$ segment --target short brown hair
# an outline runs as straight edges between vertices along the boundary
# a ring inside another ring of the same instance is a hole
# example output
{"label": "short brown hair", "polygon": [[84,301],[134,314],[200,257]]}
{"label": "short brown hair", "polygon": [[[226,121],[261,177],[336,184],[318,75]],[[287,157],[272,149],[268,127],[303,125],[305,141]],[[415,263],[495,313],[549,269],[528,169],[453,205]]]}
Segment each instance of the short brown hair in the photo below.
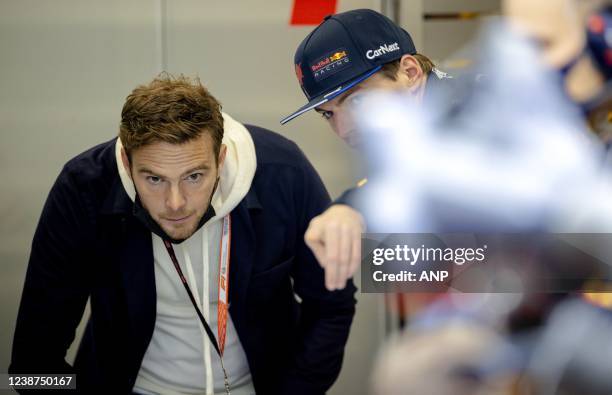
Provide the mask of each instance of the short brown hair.
{"label": "short brown hair", "polygon": [[212,138],[215,158],[218,157],[224,132],[221,105],[200,82],[198,78],[191,79],[182,75],[175,77],[167,73],[162,73],[149,84],[138,86],[127,98],[122,110],[119,137],[128,157],[134,149],[156,142],[166,142],[174,144],[181,144],[199,137],[204,133],[209,133]]}
{"label": "short brown hair", "polygon": [[[382,66],[381,73],[386,77],[390,79],[395,81],[399,68],[401,59],[397,59],[397,60],[387,63]],[[416,59],[421,67],[423,71],[426,75],[429,75],[435,67],[435,65],[426,55],[418,54],[413,55]]]}

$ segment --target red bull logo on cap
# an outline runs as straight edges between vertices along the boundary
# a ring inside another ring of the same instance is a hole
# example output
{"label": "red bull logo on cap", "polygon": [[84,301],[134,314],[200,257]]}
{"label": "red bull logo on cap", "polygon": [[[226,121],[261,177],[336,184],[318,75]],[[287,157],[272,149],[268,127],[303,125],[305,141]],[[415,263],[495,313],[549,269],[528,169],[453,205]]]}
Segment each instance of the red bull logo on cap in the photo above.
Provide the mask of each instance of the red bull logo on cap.
{"label": "red bull logo on cap", "polygon": [[339,71],[347,66],[350,62],[347,51],[341,48],[334,51],[320,59],[310,66],[310,68],[313,73],[315,80],[318,81]]}

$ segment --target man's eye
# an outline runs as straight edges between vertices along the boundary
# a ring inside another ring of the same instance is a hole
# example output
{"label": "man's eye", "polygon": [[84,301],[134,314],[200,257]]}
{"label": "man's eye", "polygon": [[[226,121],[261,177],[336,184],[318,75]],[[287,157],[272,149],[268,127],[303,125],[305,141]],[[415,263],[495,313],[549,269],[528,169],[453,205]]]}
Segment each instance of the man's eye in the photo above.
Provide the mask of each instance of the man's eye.
{"label": "man's eye", "polygon": [[319,112],[324,119],[328,120],[332,118],[333,114],[333,112],[331,111],[321,111]]}
{"label": "man's eye", "polygon": [[195,173],[190,175],[185,179],[190,182],[195,183],[201,180],[202,176],[202,173]]}
{"label": "man's eye", "polygon": [[147,176],[147,180],[150,184],[154,185],[158,185],[161,181],[161,178],[156,176]]}
{"label": "man's eye", "polygon": [[349,97],[347,101],[350,106],[354,106],[358,105],[362,102],[364,94],[354,94]]}

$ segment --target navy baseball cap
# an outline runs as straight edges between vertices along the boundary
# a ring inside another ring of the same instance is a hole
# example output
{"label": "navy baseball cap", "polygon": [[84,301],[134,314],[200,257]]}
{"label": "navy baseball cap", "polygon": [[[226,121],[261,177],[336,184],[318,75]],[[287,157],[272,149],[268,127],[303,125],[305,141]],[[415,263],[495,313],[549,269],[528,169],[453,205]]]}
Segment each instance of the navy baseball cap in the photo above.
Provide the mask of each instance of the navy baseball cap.
{"label": "navy baseball cap", "polygon": [[322,23],[313,30],[300,44],[295,55],[295,70],[302,89],[309,102],[279,122],[285,124],[296,117],[334,98],[363,81],[381,69],[383,65],[400,58],[406,54],[416,55],[415,46],[409,34],[384,15],[369,9],[357,9],[325,17]]}

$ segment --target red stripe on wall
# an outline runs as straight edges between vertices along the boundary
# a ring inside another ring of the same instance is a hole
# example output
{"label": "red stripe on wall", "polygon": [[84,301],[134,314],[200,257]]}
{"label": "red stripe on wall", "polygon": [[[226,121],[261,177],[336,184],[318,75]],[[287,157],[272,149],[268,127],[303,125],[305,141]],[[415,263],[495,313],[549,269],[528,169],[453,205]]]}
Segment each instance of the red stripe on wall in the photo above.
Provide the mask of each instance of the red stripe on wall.
{"label": "red stripe on wall", "polygon": [[290,25],[317,25],[322,21],[325,16],[336,13],[337,5],[337,0],[294,0],[291,18]]}

